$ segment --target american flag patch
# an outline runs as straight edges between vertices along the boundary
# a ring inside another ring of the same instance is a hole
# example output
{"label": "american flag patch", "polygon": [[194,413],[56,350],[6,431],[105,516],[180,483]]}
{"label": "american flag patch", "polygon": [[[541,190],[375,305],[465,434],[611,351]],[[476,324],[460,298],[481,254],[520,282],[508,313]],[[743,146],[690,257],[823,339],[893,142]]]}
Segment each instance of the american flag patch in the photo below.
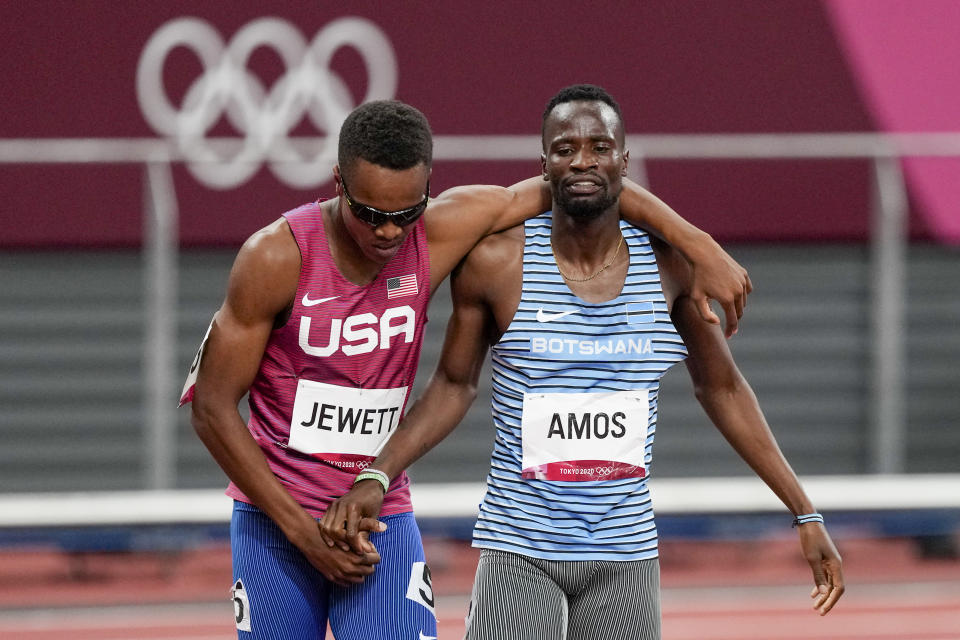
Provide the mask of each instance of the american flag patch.
{"label": "american flag patch", "polygon": [[415,273],[402,276],[390,278],[386,281],[387,291],[387,298],[390,299],[410,295],[414,295],[418,293],[417,279]]}

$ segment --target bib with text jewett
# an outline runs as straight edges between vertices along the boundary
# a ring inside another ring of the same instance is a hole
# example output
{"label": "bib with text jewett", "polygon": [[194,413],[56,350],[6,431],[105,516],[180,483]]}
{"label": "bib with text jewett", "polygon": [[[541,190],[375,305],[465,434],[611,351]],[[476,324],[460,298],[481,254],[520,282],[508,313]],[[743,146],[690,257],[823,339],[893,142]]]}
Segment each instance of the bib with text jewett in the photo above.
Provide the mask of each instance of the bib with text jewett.
{"label": "bib with text jewett", "polygon": [[335,465],[346,471],[361,472],[377,456],[399,423],[408,387],[389,389],[361,389],[334,385],[301,379],[298,383],[290,428],[289,447]]}

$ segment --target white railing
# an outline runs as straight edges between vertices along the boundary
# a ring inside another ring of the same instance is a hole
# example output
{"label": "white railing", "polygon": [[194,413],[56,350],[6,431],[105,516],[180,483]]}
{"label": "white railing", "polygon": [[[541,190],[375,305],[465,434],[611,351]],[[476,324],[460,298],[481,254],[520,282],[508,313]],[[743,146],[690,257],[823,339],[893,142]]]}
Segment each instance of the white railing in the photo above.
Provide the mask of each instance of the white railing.
{"label": "white railing", "polygon": [[[47,527],[126,526],[132,525],[229,523],[233,501],[218,489],[165,491],[116,491],[61,493],[0,494],[0,529]],[[911,474],[907,475],[841,476],[807,476],[802,479],[805,490],[819,510],[826,513],[845,513],[960,510],[960,474]],[[716,514],[783,514],[785,523],[789,521],[786,508],[766,485],[755,476],[701,479],[689,478],[651,478],[651,490],[657,515]],[[486,483],[415,483],[411,484],[411,497],[418,518],[476,518]]]}
{"label": "white railing", "polygon": [[[904,326],[907,196],[899,159],[907,157],[960,157],[960,133],[873,134],[869,133],[837,133],[827,134],[631,135],[626,139],[631,152],[631,178],[646,185],[644,159],[862,159],[872,161],[875,181],[874,210],[871,226],[872,359],[869,444],[871,471],[884,475],[904,471],[905,406],[902,379],[904,360]],[[175,371],[178,231],[177,201],[169,165],[190,160],[174,143],[152,138],[108,139],[0,139],[0,164],[70,164],[123,163],[144,165],[145,274],[149,294],[145,316],[145,486],[156,491],[174,486],[175,415],[171,401],[180,372]],[[435,136],[434,161],[536,161],[540,150],[540,136],[476,136]],[[289,160],[271,153],[272,162],[299,162],[299,150],[320,148],[327,140],[306,138],[292,141]],[[240,144],[234,138],[206,141],[222,157],[231,157]]]}

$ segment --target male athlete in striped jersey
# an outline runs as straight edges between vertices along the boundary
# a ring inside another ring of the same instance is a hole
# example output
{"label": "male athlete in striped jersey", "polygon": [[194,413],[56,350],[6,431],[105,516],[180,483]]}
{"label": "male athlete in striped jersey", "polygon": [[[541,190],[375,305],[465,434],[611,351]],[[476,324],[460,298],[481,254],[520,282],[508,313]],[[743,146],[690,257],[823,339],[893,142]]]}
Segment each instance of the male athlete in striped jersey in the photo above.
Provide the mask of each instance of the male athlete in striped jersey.
{"label": "male athlete in striped jersey", "polygon": [[[372,533],[355,553],[323,538],[317,522],[333,499],[343,494],[395,430],[415,376],[430,294],[478,240],[548,209],[549,189],[535,178],[509,188],[477,186],[453,189],[429,199],[432,141],[429,127],[421,112],[399,102],[384,101],[362,105],[347,118],[340,132],[338,165],[333,169],[338,198],[297,207],[254,235],[242,246],[231,272],[225,301],[215,316],[194,367],[195,385],[188,379],[184,401],[193,399],[192,422],[199,436],[232,481],[227,493],[236,500],[231,528],[237,625],[240,638],[324,638],[328,621],[337,638],[400,638],[420,640],[437,636],[432,591],[419,533],[411,512],[407,477],[398,472],[383,501],[384,527],[373,518],[359,525]],[[704,292],[725,304],[728,331],[734,329],[750,284],[744,271],[714,243],[641,188],[633,187],[628,198],[632,221],[658,229],[668,241],[684,248],[704,277]],[[249,390],[250,422],[244,425],[236,404]]]}
{"label": "male athlete in striped jersey", "polygon": [[[474,248],[452,276],[453,310],[440,363],[429,384],[371,467],[394,477],[453,430],[475,397],[478,377],[489,347],[493,350],[493,414],[496,436],[486,490],[472,542],[482,549],[467,624],[467,638],[487,640],[654,640],[660,637],[659,576],[657,534],[648,489],[660,378],[672,365],[685,359],[699,400],[719,430],[798,518],[800,542],[814,574],[813,606],[825,615],[844,591],[840,557],[807,496],[775,442],[751,390],[738,371],[720,331],[700,318],[689,295],[692,274],[674,250],[620,219],[622,181],[628,160],[619,106],[604,90],[588,84],[563,89],[545,108],[543,127],[543,176],[552,186],[552,210],[510,230],[487,237]],[[331,505],[322,524],[332,536],[348,521],[345,539],[352,540],[359,517],[376,517],[383,495],[379,484],[362,479],[345,497]]]}

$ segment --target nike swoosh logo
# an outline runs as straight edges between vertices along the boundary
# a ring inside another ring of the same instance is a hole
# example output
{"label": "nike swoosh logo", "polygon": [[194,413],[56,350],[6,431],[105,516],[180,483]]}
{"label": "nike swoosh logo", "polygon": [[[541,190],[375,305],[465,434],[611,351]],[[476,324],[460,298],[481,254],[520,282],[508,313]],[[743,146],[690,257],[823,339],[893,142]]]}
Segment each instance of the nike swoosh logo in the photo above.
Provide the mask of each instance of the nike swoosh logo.
{"label": "nike swoosh logo", "polygon": [[419,640],[437,640],[436,636],[428,636],[424,635],[422,631],[419,631]]}
{"label": "nike swoosh logo", "polygon": [[539,308],[536,315],[537,321],[541,323],[547,323],[558,320],[572,314],[578,313],[576,310],[554,313],[545,313],[543,309]]}
{"label": "nike swoosh logo", "polygon": [[302,305],[308,307],[317,305],[340,297],[341,296],[335,296],[313,300],[309,299],[309,292],[303,296],[302,301]]}

